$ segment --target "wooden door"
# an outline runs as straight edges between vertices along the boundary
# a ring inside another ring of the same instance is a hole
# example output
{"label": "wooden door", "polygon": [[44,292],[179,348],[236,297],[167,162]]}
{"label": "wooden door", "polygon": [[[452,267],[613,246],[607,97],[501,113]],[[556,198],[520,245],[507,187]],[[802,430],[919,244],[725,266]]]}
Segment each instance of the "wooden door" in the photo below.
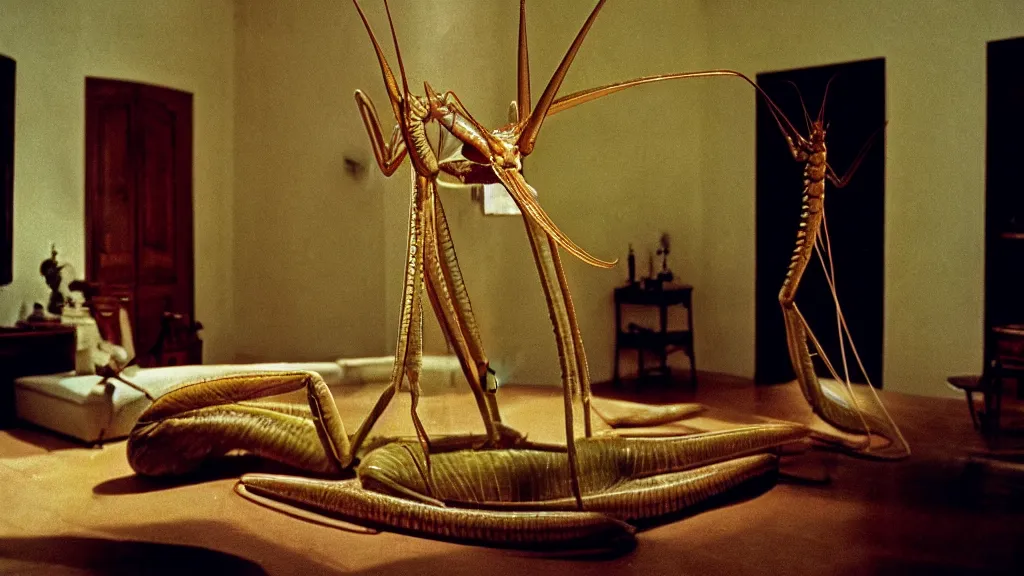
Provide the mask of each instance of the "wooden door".
{"label": "wooden door", "polygon": [[1021,184],[1019,160],[1024,154],[1024,140],[1020,137],[1024,130],[1024,37],[989,42],[987,48],[987,119],[986,185],[985,332],[985,362],[987,367],[998,350],[1002,337],[991,329],[999,326],[1024,325],[1024,208],[1024,188]]}
{"label": "wooden door", "polygon": [[162,318],[165,312],[194,316],[192,201],[192,94],[170,89],[116,80],[88,78],[86,84],[86,226],[87,277],[100,286],[101,294],[126,296],[134,329],[135,348],[140,355],[153,348],[160,335]]}
{"label": "wooden door", "polygon": [[[825,211],[835,264],[836,288],[844,316],[871,382],[880,388],[883,365],[884,291],[885,132],[880,133],[847,186],[840,190],[826,183]],[[778,296],[795,246],[802,201],[803,164],[794,161],[779,129],[762,99],[757,101],[756,224],[756,321],[755,378],[758,383],[785,382],[794,379]],[[827,124],[828,162],[841,177],[863,146],[885,123],[885,59],[876,59],[757,75],[758,83],[806,137],[805,123],[799,94],[790,81],[798,87],[813,119],[817,114],[831,78],[823,119]],[[797,304],[830,359],[841,366],[835,307],[819,261],[814,257],[808,266],[796,295]],[[847,352],[854,382],[866,381]],[[832,377],[816,354],[814,360],[818,376]]]}

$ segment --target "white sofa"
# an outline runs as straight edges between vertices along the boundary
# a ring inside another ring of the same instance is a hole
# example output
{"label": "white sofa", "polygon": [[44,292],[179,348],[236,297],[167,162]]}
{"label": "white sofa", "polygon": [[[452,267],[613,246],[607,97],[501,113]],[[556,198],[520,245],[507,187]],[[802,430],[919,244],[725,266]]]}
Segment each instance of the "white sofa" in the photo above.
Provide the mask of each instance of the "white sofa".
{"label": "white sofa", "polygon": [[[93,443],[126,437],[150,403],[142,393],[114,380],[111,385],[103,385],[101,377],[94,375],[79,376],[70,373],[22,377],[15,381],[15,404],[18,418],[88,443]],[[342,359],[332,362],[178,366],[140,369],[127,379],[156,397],[177,386],[201,380],[254,371],[307,370],[319,373],[329,386],[387,381],[391,374],[393,357]],[[423,370],[450,380],[461,372],[458,360],[451,356],[424,356]]]}

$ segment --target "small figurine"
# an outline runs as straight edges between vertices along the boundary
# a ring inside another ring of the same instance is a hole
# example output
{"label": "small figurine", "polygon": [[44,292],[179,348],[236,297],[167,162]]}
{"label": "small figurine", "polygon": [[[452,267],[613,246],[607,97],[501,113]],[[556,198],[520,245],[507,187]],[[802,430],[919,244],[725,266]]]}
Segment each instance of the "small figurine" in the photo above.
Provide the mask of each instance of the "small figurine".
{"label": "small figurine", "polygon": [[61,290],[62,276],[61,272],[65,268],[66,264],[59,264],[57,260],[57,253],[55,245],[51,245],[51,257],[43,261],[40,266],[40,272],[44,277],[47,285],[51,290],[47,311],[55,315],[61,315],[65,303],[65,297]]}
{"label": "small figurine", "polygon": [[667,268],[667,257],[670,252],[669,237],[668,233],[663,233],[660,239],[660,246],[656,253],[662,256],[662,267],[661,271],[658,275],[658,280],[662,282],[671,282],[674,277],[673,273]]}

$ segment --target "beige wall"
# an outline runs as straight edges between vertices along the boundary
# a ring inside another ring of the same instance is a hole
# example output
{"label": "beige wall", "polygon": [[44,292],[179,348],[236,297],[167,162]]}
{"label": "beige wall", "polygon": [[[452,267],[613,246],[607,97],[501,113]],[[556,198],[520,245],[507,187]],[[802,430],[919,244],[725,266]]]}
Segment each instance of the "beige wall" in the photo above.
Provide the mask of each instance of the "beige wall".
{"label": "beige wall", "polygon": [[[933,395],[948,393],[944,383],[947,375],[980,371],[982,350],[984,243],[985,83],[986,41],[1024,35],[1024,4],[1011,0],[983,2],[835,2],[766,5],[762,2],[707,1],[708,65],[734,67],[749,74],[885,56],[888,106],[886,194],[884,383],[887,389]],[[727,91],[720,85],[707,102],[705,139],[702,145],[704,216],[703,286],[698,300],[701,324],[700,358],[704,368],[750,376],[753,372],[754,316],[754,112],[748,92]],[[856,238],[835,238],[836,242],[856,242]]]}
{"label": "beige wall", "polygon": [[47,289],[38,273],[38,265],[48,254],[50,242],[56,243],[62,255],[84,276],[84,77],[107,77],[166,86],[194,93],[194,185],[196,273],[196,316],[208,327],[203,331],[208,361],[230,359],[233,310],[231,254],[232,236],[232,74],[233,60],[231,3],[226,1],[149,3],[122,1],[78,1],[0,0],[0,52],[17,59],[16,161],[15,168],[14,283],[0,288],[0,324],[11,324],[19,317],[23,303],[46,298]]}
{"label": "beige wall", "polygon": [[[236,3],[236,79],[234,247],[235,259],[235,332],[233,336],[237,360],[319,360],[384,353],[383,236],[383,187],[352,97],[355,86],[380,85],[380,72],[351,64],[358,54],[367,58],[365,36],[349,2],[311,1],[295,2],[244,1]],[[360,159],[367,165],[367,176],[360,181],[349,176],[343,168],[346,155]]]}
{"label": "beige wall", "polygon": [[[376,103],[387,132],[391,126],[381,76],[369,41],[351,4],[309,1],[297,3],[238,2],[237,37],[236,204],[237,356],[240,360],[318,358],[393,351],[397,330],[410,196],[409,162],[389,179],[382,176],[376,166],[351,93],[362,88]],[[662,230],[671,232],[679,250],[673,259],[678,269],[696,270],[696,251],[683,248],[697,240],[697,159],[678,152],[699,142],[699,113],[672,111],[676,91],[657,86],[572,111],[550,121],[526,170],[556,221],[580,243],[602,257],[624,257],[627,242],[653,246]],[[557,359],[548,316],[520,218],[483,217],[464,189],[441,191],[488,352],[504,380],[557,384]],[[440,90],[454,90],[484,125],[502,125],[515,92],[516,3],[448,1],[431,3],[396,2],[392,7],[412,90],[421,91],[424,79]],[[680,66],[696,67],[700,51],[696,7],[665,2],[636,5],[612,2],[593,29],[563,92]],[[611,352],[611,288],[625,276],[624,265],[611,272],[567,264],[597,374],[609,373]],[[534,91],[538,96],[590,7],[537,2],[530,6],[530,35],[533,51]],[[397,72],[383,7],[368,1],[366,11]],[[340,169],[345,155],[361,159],[369,168],[365,180],[352,179]],[[438,353],[446,348],[428,308],[426,349]],[[635,29],[649,30],[651,40],[639,43],[640,59],[622,47],[636,42]],[[652,137],[667,142],[664,151],[651,153],[647,145]],[[694,102],[702,96],[699,83],[687,87]]]}

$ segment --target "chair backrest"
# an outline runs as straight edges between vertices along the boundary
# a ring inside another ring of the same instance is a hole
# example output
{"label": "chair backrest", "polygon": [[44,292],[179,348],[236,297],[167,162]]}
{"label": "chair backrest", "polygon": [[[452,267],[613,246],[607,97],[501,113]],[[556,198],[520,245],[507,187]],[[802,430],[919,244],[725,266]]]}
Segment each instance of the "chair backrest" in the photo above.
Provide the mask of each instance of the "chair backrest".
{"label": "chair backrest", "polygon": [[994,349],[993,362],[1004,372],[1024,372],[1024,326],[1020,325],[996,326],[992,330],[994,338]]}
{"label": "chair backrest", "polygon": [[128,296],[108,296],[94,295],[89,298],[87,304],[104,340],[122,347],[128,352],[129,358],[134,358],[135,354],[131,323],[128,312],[131,302]]}

